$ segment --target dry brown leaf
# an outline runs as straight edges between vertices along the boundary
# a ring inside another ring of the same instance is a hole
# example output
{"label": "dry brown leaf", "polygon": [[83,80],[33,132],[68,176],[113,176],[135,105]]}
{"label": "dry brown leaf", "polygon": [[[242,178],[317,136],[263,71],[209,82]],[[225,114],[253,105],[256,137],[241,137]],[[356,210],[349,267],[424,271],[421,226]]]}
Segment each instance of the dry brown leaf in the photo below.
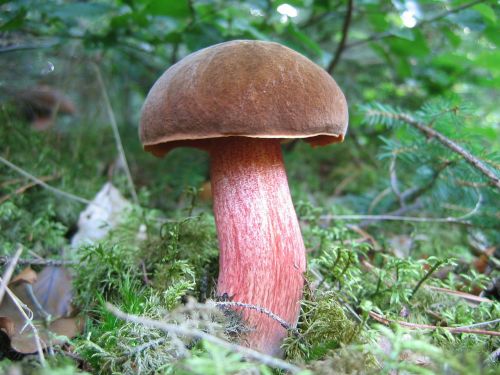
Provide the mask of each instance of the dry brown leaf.
{"label": "dry brown leaf", "polygon": [[10,284],[16,284],[20,282],[24,282],[28,283],[33,284],[37,281],[37,273],[30,267],[26,267],[26,268],[22,270],[19,274],[12,278]]}
{"label": "dry brown leaf", "polygon": [[[70,316],[73,312],[71,305],[72,292],[71,287],[71,276],[68,270],[61,267],[46,267],[38,276],[31,268],[27,268],[17,275],[9,285],[10,288],[17,298],[29,308],[33,314],[33,322],[39,332],[39,336],[43,347],[62,344],[66,342],[65,337],[71,338],[77,335],[83,329],[83,320]],[[33,353],[37,351],[32,327],[28,326],[11,297],[6,295],[0,306],[0,328],[10,337],[12,349],[23,354]]]}

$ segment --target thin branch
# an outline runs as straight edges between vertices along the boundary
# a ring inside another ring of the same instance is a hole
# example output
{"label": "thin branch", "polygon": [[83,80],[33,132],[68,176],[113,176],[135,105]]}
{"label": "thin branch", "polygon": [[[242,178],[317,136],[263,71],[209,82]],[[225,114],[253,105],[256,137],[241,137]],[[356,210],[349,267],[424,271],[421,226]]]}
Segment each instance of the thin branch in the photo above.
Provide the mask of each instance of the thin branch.
{"label": "thin branch", "polygon": [[[0,198],[0,204],[10,199],[15,195],[18,195],[23,193],[27,190],[33,187],[38,185],[38,183],[33,181],[16,189],[15,191]],[[54,175],[50,176],[44,176],[39,178],[40,180],[45,182],[48,181],[56,179],[59,175]]]}
{"label": "thin branch", "polygon": [[138,205],[138,198],[128,164],[123,147],[116,120],[113,109],[112,109],[109,98],[99,67],[94,63],[93,66],[95,70],[98,82],[101,89],[102,94],[107,113],[113,132],[119,156],[123,165],[127,179],[131,195],[135,204]]}
{"label": "thin branch", "polygon": [[436,292],[443,293],[461,298],[462,298],[468,301],[476,303],[493,303],[493,301],[489,299],[464,292],[434,286],[430,285],[426,285],[425,288],[432,291]]}
{"label": "thin branch", "polygon": [[486,326],[488,325],[500,323],[500,319],[494,319],[496,320],[487,321],[473,324],[465,326],[460,327],[462,328],[472,328]]}
{"label": "thin branch", "polygon": [[0,156],[0,162],[27,178],[35,182],[39,185],[52,192],[63,197],[85,204],[89,204],[92,203],[88,200],[72,194],[53,187],[47,184],[41,180],[14,164]]}
{"label": "thin branch", "polygon": [[294,328],[282,318],[270,311],[262,307],[250,304],[240,302],[226,301],[221,301],[219,302],[215,302],[215,306],[233,306],[246,308],[254,310],[267,316],[278,322],[281,326],[287,330],[297,330]]}
{"label": "thin branch", "polygon": [[[475,0],[468,3],[463,4],[454,8],[449,9],[427,19],[422,20],[415,25],[414,28],[417,28],[427,24],[435,22],[450,15],[461,11],[480,3],[488,1],[489,0]],[[360,46],[365,44],[371,42],[383,39],[390,37],[398,36],[391,31],[387,31],[372,35],[364,39],[358,40],[346,45],[344,50]]]}
{"label": "thin branch", "polygon": [[429,181],[421,186],[410,188],[402,192],[402,198],[406,201],[415,201],[419,197],[432,188],[437,181],[442,172],[448,167],[454,163],[450,161],[446,161],[436,168],[438,169],[433,171],[433,174]]}
{"label": "thin branch", "polygon": [[474,215],[478,212],[484,200],[483,196],[479,190],[478,188],[475,188],[478,195],[478,199],[475,206],[472,211],[469,212],[457,218],[462,220]]}
{"label": "thin branch", "polygon": [[36,313],[40,316],[45,320],[47,321],[51,316],[43,307],[40,303],[34,292],[33,287],[30,283],[25,283],[24,286],[25,291],[32,304],[33,304],[36,310]]}
{"label": "thin branch", "polygon": [[6,53],[18,51],[23,50],[42,49],[54,47],[57,43],[54,43],[50,44],[35,44],[29,45],[31,44],[21,45],[13,45],[5,47],[0,48],[0,54],[2,53]]}
{"label": "thin branch", "polygon": [[[442,144],[461,156],[469,164],[479,171],[488,178],[493,185],[500,189],[500,178],[485,165],[482,160],[479,159],[459,145],[434,129],[415,119],[408,114],[395,114],[390,116],[403,121],[417,129],[428,137],[437,139]],[[385,112],[383,115],[387,115]]]}
{"label": "thin branch", "polygon": [[404,198],[399,188],[399,183],[397,175],[396,164],[397,157],[396,153],[393,153],[389,169],[390,171],[390,178],[391,188],[393,192],[399,200],[400,206],[402,208],[406,206]]}
{"label": "thin branch", "polygon": [[153,340],[150,341],[138,346],[133,348],[134,349],[129,350],[128,355],[135,355],[147,349],[158,346],[164,343],[167,339],[166,337],[160,337],[160,338]]}
{"label": "thin branch", "polygon": [[335,52],[334,57],[326,69],[331,75],[339,61],[343,51],[346,44],[347,39],[350,25],[352,17],[353,4],[353,0],[348,0],[347,6],[347,10],[346,12],[342,29],[342,33],[340,41]]}
{"label": "thin branch", "polygon": [[14,255],[10,260],[9,264],[7,268],[2,276],[2,282],[0,285],[0,304],[2,303],[6,288],[11,279],[12,276],[15,268],[18,263],[19,258],[23,250],[23,246],[22,245],[18,245],[16,251]]}
{"label": "thin branch", "polygon": [[388,319],[372,311],[368,314],[375,320],[386,325],[389,325],[395,323],[404,327],[411,329],[431,329],[429,330],[443,329],[453,334],[459,334],[463,333],[470,334],[476,334],[494,336],[500,336],[500,331],[492,331],[471,329],[463,327],[454,327],[436,326],[432,325],[411,323],[407,322]]}
{"label": "thin branch", "polygon": [[429,223],[433,222],[440,223],[444,223],[459,224],[467,226],[471,226],[474,225],[470,222],[452,217],[442,218],[417,217],[407,216],[385,215],[322,215],[321,219],[329,221],[331,220],[354,221],[362,220],[385,221],[394,221],[417,222]]}
{"label": "thin branch", "polygon": [[302,369],[292,364],[282,360],[256,351],[252,349],[235,344],[229,342],[195,328],[191,328],[180,325],[171,324],[135,315],[124,313],[114,306],[106,302],[106,308],[115,316],[126,321],[161,330],[167,333],[201,339],[229,350],[233,352],[237,353],[271,367],[288,371],[294,374],[299,373]]}
{"label": "thin branch", "polygon": [[[78,264],[78,262],[76,261],[67,260],[35,259],[19,259],[16,264],[23,265],[33,265],[52,266],[56,266],[71,265]],[[13,258],[5,256],[0,256],[0,264],[4,264],[10,262]]]}

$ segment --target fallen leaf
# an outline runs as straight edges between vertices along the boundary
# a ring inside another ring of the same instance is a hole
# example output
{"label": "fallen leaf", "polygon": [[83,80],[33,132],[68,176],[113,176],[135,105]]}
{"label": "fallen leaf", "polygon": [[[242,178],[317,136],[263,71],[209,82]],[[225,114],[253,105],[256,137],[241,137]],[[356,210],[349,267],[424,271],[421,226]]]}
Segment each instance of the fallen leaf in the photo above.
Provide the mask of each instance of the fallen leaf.
{"label": "fallen leaf", "polygon": [[71,240],[71,247],[76,248],[83,244],[90,244],[98,240],[103,238],[108,234],[110,230],[117,226],[123,218],[123,212],[130,206],[130,202],[125,199],[116,187],[109,182],[105,184],[92,201],[80,214],[78,222],[78,230]]}
{"label": "fallen leaf", "polygon": [[35,271],[30,267],[26,267],[28,268],[23,269],[19,274],[12,278],[10,284],[16,284],[19,282],[26,282],[31,284],[35,283],[37,279],[37,275]]}
{"label": "fallen leaf", "polygon": [[[83,320],[72,316],[74,312],[71,303],[72,295],[71,284],[71,276],[68,270],[61,267],[52,267],[46,267],[38,276],[31,268],[27,268],[17,275],[9,285],[10,291],[21,301],[28,316],[32,316],[33,323],[37,329],[43,349],[49,346],[62,344],[83,330]],[[20,353],[27,354],[36,352],[37,350],[33,327],[28,325],[10,295],[6,295],[0,306],[0,329],[6,333],[10,339],[11,348]]]}
{"label": "fallen leaf", "polygon": [[72,292],[71,288],[72,284],[71,275],[67,268],[50,266],[44,268],[38,276],[38,280],[33,286],[33,291],[44,310],[53,316],[61,317],[66,316],[70,316],[72,312],[71,299],[72,301]]}

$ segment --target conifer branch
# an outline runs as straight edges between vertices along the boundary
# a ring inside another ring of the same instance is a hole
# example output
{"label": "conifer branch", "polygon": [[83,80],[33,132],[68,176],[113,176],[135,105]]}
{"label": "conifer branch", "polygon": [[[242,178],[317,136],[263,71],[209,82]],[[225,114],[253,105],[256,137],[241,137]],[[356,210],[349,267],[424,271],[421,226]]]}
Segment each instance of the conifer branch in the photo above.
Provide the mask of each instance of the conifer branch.
{"label": "conifer branch", "polygon": [[402,121],[412,126],[421,132],[429,138],[435,138],[442,144],[464,158],[466,162],[479,171],[489,179],[492,185],[496,186],[496,188],[500,189],[500,178],[485,165],[484,162],[476,157],[459,145],[432,128],[410,116],[409,114],[402,113],[400,114],[390,114],[390,116]]}

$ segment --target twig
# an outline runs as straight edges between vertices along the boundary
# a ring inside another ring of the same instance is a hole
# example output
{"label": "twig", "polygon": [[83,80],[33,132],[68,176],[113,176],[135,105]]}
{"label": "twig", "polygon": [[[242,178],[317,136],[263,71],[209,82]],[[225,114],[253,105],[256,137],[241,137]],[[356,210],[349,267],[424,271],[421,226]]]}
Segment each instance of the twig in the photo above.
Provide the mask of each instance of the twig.
{"label": "twig", "polygon": [[407,216],[384,215],[322,215],[321,219],[330,221],[331,220],[353,221],[362,220],[385,221],[396,221],[417,222],[432,223],[430,222],[459,224],[467,226],[472,226],[473,224],[471,222],[452,217],[442,218],[417,217]]}
{"label": "twig", "polygon": [[2,53],[6,53],[10,52],[23,50],[40,49],[50,48],[56,45],[58,43],[54,43],[50,44],[36,44],[28,45],[30,44],[22,45],[13,45],[0,48],[0,54]]}
{"label": "twig", "polygon": [[473,324],[465,326],[460,327],[462,328],[471,328],[484,326],[492,324],[500,323],[500,319],[494,319],[496,320],[487,321]]}
{"label": "twig", "polygon": [[185,336],[200,339],[214,344],[257,361],[268,366],[288,371],[294,374],[299,373],[302,369],[294,365],[287,362],[242,346],[235,344],[226,341],[195,328],[190,328],[180,325],[171,324],[135,315],[124,313],[114,306],[106,302],[106,307],[112,314],[121,319],[134,323],[143,325],[152,328],[159,329],[170,334]]}
{"label": "twig", "polygon": [[428,182],[420,186],[416,187],[410,188],[402,192],[402,198],[405,202],[410,201],[414,201],[423,194],[434,186],[442,172],[448,167],[454,163],[451,161],[447,161],[438,166],[437,170],[434,170],[432,176]]}
{"label": "twig", "polygon": [[390,194],[391,190],[390,188],[387,188],[383,190],[378,194],[377,194],[371,202],[368,208],[368,214],[371,214],[376,206],[389,194]]}
{"label": "twig", "polygon": [[2,303],[6,288],[13,274],[15,268],[18,263],[19,259],[19,258],[23,250],[23,246],[22,245],[18,245],[16,251],[14,255],[10,260],[9,264],[7,268],[2,276],[2,282],[0,285],[0,304]]}
{"label": "twig", "polygon": [[138,346],[132,349],[128,352],[128,355],[134,355],[139,353],[143,351],[144,350],[160,345],[164,342],[166,341],[166,337],[160,337],[160,338],[153,340]]}
{"label": "twig", "polygon": [[399,182],[397,177],[396,164],[397,157],[396,153],[393,153],[389,169],[390,171],[390,177],[391,189],[398,199],[400,204],[400,207],[404,207],[406,206],[404,198],[399,188]]}
{"label": "twig", "polygon": [[[476,0],[469,2],[442,12],[432,17],[423,20],[417,23],[413,28],[417,28],[429,23],[432,23],[448,16],[449,15],[456,13],[480,3],[487,1],[488,0]],[[387,31],[372,35],[364,39],[358,40],[353,42],[346,45],[344,49],[348,49],[356,47],[374,41],[380,40],[389,37],[398,36],[391,31]]]}
{"label": "twig", "polygon": [[[19,259],[16,264],[23,265],[35,265],[52,266],[56,266],[71,265],[78,264],[78,262],[76,261],[66,260],[34,259]],[[9,262],[14,258],[4,256],[0,256],[0,264],[4,264]]]}
{"label": "twig", "polygon": [[14,164],[0,156],[0,162],[27,178],[33,181],[39,185],[52,192],[63,197],[85,204],[92,203],[86,199],[61,190],[51,186]]}
{"label": "twig", "polygon": [[94,67],[99,85],[100,86],[106,109],[113,132],[119,156],[123,164],[129,187],[134,203],[138,205],[138,198],[128,164],[123,147],[116,120],[113,110],[110,103],[109,97],[106,90],[99,67],[94,63],[93,66]]}
{"label": "twig", "polygon": [[[20,313],[24,319],[26,324],[32,329],[35,342],[37,349],[38,354],[40,363],[42,367],[45,367],[46,363],[44,355],[40,337],[38,331],[38,330],[32,321],[32,317],[29,317],[24,310],[25,309],[30,312],[31,316],[34,313],[21,301],[18,298],[10,289],[7,285],[5,290]],[[0,281],[4,282],[1,278]]]}
{"label": "twig", "polygon": [[475,206],[472,211],[469,212],[457,218],[462,220],[474,215],[475,215],[480,208],[483,202],[484,201],[483,196],[477,187],[475,187],[476,192],[478,196],[478,199]]}
{"label": "twig", "polygon": [[29,283],[25,283],[24,285],[25,291],[32,304],[33,304],[36,309],[36,311],[45,321],[49,320],[51,316],[43,307],[40,303],[33,290],[33,286]]}
{"label": "twig", "polygon": [[453,334],[459,334],[463,333],[470,334],[476,334],[494,336],[500,336],[500,331],[492,331],[471,329],[463,327],[452,327],[436,326],[432,325],[411,323],[407,322],[388,319],[372,311],[368,314],[375,320],[386,325],[389,325],[395,323],[407,328],[412,329],[426,329],[435,330],[440,328],[448,331]]}
{"label": "twig", "polygon": [[[31,182],[18,188],[12,193],[6,195],[0,198],[0,204],[8,200],[15,195],[18,195],[23,193],[27,190],[33,187],[38,185],[38,183],[36,182]],[[58,177],[58,175],[53,175],[51,176],[47,176],[39,177],[40,181],[44,181],[44,182],[52,180]]]}
{"label": "twig", "polygon": [[346,12],[342,29],[342,34],[341,39],[339,43],[335,52],[334,57],[328,66],[327,70],[331,75],[339,61],[345,46],[347,40],[349,28],[352,17],[353,4],[353,0],[348,0],[347,6],[347,10]]}
{"label": "twig", "polygon": [[248,308],[254,310],[267,316],[278,322],[281,326],[287,330],[297,330],[294,328],[282,318],[270,311],[262,307],[250,304],[240,302],[232,301],[221,301],[219,302],[215,302],[215,306],[234,306]]}
{"label": "twig", "polygon": [[489,299],[482,297],[463,292],[444,288],[428,285],[424,288],[437,292],[439,292],[444,293],[450,295],[456,296],[464,299],[470,301],[478,303],[493,303],[493,301]]}

